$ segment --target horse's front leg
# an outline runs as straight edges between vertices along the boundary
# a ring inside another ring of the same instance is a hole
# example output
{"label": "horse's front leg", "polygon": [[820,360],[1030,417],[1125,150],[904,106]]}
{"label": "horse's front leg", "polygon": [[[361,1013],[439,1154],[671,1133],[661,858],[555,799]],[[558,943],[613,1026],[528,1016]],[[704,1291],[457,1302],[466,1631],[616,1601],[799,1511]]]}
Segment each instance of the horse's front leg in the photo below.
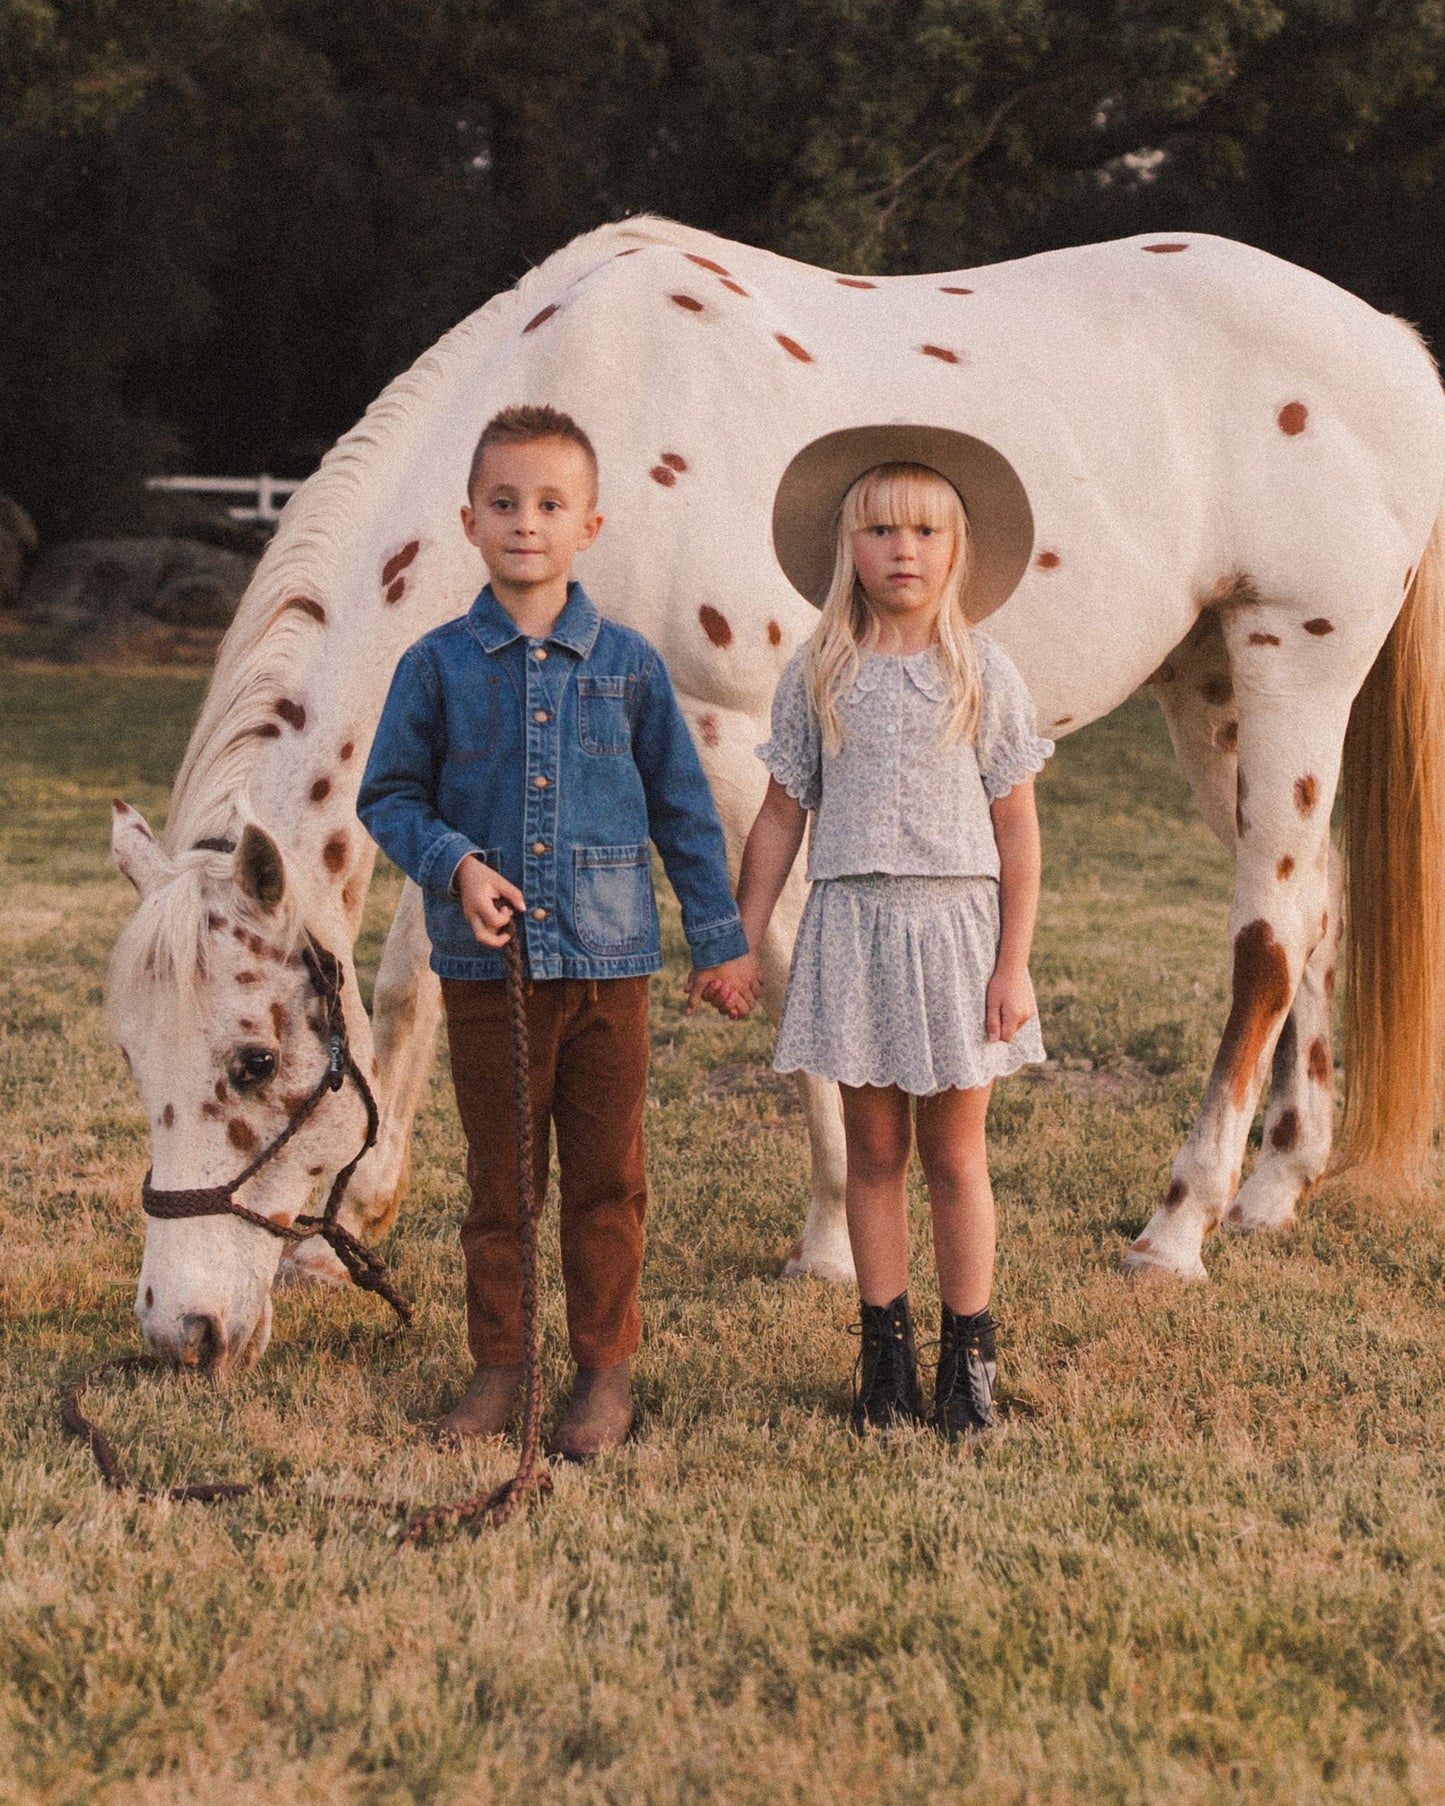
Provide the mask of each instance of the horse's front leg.
{"label": "horse's front leg", "polygon": [[[845,1217],[845,1161],[841,1109],[836,1084],[801,1073],[795,1081],[807,1121],[811,1159],[810,1201],[802,1231],[781,1268],[785,1279],[809,1275],[850,1284],[855,1276]],[[736,885],[742,850],[766,788],[767,774],[754,749],[767,735],[767,723],[742,710],[730,710],[683,695],[679,698],[711,786],[724,829],[731,877]],[[764,1005],[775,1023],[781,1018],[792,949],[806,893],[800,860],[781,895],[759,955],[764,973]]]}
{"label": "horse's front leg", "polygon": [[[1238,702],[1236,881],[1230,920],[1232,963],[1230,1012],[1194,1128],[1173,1163],[1168,1194],[1124,1259],[1130,1274],[1170,1273],[1197,1280],[1206,1277],[1200,1254],[1204,1237],[1225,1219],[1239,1185],[1246,1144],[1267,1067],[1307,972],[1301,1019],[1313,1030],[1304,1057],[1306,1086],[1311,1058],[1319,1065],[1326,986],[1339,914],[1330,883],[1329,819],[1356,672],[1346,659],[1314,656],[1312,647],[1299,646],[1295,659],[1310,657],[1312,689],[1280,682],[1290,640],[1303,638],[1297,620],[1255,607],[1227,616],[1224,629]],[[1327,1099],[1296,1098],[1298,1057],[1285,1039],[1281,1095],[1265,1129],[1272,1139],[1253,1192],[1241,1196],[1239,1227],[1286,1221],[1303,1179],[1317,1177],[1328,1150]],[[1311,1172],[1293,1176],[1304,1147]]]}

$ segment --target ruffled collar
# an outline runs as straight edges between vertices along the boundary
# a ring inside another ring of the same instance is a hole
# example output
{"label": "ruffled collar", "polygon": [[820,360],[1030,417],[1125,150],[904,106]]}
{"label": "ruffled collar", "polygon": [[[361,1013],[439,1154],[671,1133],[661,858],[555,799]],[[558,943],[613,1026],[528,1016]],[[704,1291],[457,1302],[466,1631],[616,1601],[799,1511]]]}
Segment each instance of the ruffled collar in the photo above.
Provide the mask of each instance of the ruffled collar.
{"label": "ruffled collar", "polygon": [[880,654],[866,654],[861,657],[858,674],[854,684],[854,694],[867,694],[876,689],[884,674],[885,666],[899,664],[913,686],[932,701],[946,701],[949,693],[947,682],[935,647],[929,646],[912,655]]}

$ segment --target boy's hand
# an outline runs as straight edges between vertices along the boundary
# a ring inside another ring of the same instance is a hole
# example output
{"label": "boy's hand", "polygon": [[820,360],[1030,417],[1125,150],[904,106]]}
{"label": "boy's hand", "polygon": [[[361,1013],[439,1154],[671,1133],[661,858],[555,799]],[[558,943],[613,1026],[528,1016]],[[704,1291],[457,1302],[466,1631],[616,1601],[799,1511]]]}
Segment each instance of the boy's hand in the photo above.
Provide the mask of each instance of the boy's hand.
{"label": "boy's hand", "polygon": [[1010,1043],[1018,1029],[1035,1014],[1036,1004],[1027,969],[998,967],[992,975],[986,991],[986,1023],[987,1039],[991,1042]]}
{"label": "boy's hand", "polygon": [[477,940],[484,945],[500,949],[509,938],[513,913],[524,910],[524,898],[519,890],[475,855],[469,855],[462,862],[456,874],[457,889],[464,915]]}
{"label": "boy's hand", "polygon": [[686,982],[688,1001],[684,1012],[689,1017],[695,1014],[700,1002],[706,1001],[733,1020],[741,1019],[750,1013],[762,989],[762,971],[756,955],[750,953],[707,969],[693,969]]}

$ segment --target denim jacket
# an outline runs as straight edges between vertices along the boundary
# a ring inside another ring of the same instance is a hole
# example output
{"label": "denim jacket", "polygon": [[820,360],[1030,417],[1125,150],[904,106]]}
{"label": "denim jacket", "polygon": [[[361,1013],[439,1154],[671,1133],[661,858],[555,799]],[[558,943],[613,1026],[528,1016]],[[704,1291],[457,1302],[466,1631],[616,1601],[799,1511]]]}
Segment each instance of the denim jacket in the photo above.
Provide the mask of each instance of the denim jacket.
{"label": "denim jacket", "polygon": [[565,607],[546,639],[526,638],[486,586],[465,616],[438,627],[411,646],[397,665],[361,785],[357,811],[382,850],[423,889],[432,968],[443,977],[490,980],[503,974],[502,953],[476,941],[451,885],[460,862],[473,852],[519,888],[525,898],[524,943],[529,974],[536,979],[624,977],[650,973],[662,965],[648,842],[655,841],[680,904],[694,964],[707,967],[743,955],[748,947],[728,881],[723,833],[707,781],[660,655],[642,636],[603,617],[577,582],[571,582]]}

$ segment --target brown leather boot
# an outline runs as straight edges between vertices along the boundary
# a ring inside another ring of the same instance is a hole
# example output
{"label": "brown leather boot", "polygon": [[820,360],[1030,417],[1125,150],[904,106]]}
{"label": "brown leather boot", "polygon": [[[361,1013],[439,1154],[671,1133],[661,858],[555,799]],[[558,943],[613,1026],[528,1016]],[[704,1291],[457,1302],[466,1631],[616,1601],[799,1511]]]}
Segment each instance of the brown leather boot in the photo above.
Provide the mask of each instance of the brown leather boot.
{"label": "brown leather boot", "polygon": [[627,1438],[634,1422],[630,1388],[630,1362],[625,1361],[600,1369],[578,1369],[567,1413],[552,1439],[552,1451],[565,1460],[587,1462],[620,1446]]}
{"label": "brown leather boot", "polygon": [[442,1446],[455,1447],[468,1440],[485,1440],[502,1436],[509,1426],[521,1395],[524,1375],[523,1365],[478,1366],[463,1396],[435,1425],[434,1436]]}

